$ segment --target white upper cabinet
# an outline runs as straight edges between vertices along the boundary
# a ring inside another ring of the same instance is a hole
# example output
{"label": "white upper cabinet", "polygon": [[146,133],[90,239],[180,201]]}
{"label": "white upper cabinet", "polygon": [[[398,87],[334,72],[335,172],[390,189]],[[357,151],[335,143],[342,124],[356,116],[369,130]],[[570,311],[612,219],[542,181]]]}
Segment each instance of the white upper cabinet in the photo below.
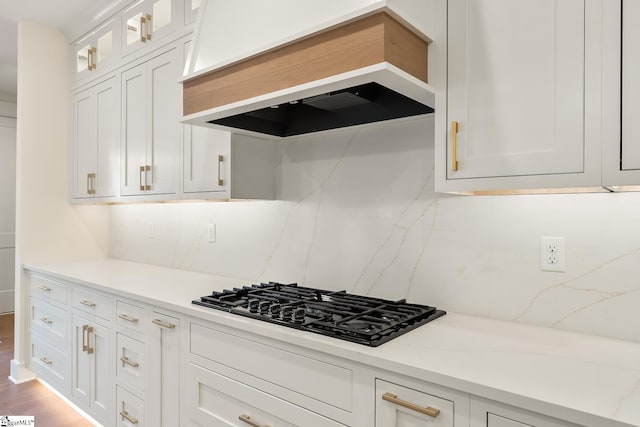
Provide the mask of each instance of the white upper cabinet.
{"label": "white upper cabinet", "polygon": [[157,40],[161,39],[173,31],[182,23],[183,7],[183,2],[178,0],[143,0],[136,3],[122,13],[122,44],[123,56],[127,55],[143,47],[154,44]]}
{"label": "white upper cabinet", "polygon": [[119,181],[119,163],[118,158],[120,137],[119,114],[120,109],[119,92],[119,79],[112,77],[73,96],[73,167],[74,172],[73,193],[74,198],[105,198],[117,196]]}
{"label": "white upper cabinet", "polygon": [[94,75],[102,74],[103,71],[107,71],[119,58],[119,32],[117,26],[117,20],[111,20],[72,45],[72,75],[75,80],[80,80],[88,77]]}
{"label": "white upper cabinet", "polygon": [[185,25],[188,25],[194,23],[197,17],[198,12],[201,6],[202,0],[184,0],[184,17]]}
{"label": "white upper cabinet", "polygon": [[438,32],[437,75],[438,94],[436,103],[437,125],[436,132],[438,191],[467,191],[533,189],[553,187],[600,186],[600,112],[602,28],[597,18],[602,6],[602,1],[560,0],[513,1],[509,0],[442,0],[439,4],[438,22],[443,26]]}
{"label": "white upper cabinet", "polygon": [[122,148],[121,195],[172,194],[176,192],[176,167],[179,156],[180,126],[178,120],[181,115],[181,100],[180,85],[177,81],[181,61],[175,48],[167,52],[122,73]]}

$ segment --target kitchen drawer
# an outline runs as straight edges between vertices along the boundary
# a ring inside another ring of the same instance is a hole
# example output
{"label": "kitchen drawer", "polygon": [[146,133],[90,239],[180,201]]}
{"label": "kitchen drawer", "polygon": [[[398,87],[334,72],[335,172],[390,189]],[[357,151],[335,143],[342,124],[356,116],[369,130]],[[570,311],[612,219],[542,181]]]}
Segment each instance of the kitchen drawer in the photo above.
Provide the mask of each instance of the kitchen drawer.
{"label": "kitchen drawer", "polygon": [[145,308],[119,300],[116,303],[116,322],[117,326],[124,330],[131,331],[142,334],[145,334],[146,318],[146,312]]}
{"label": "kitchen drawer", "polygon": [[[214,372],[190,363],[187,368],[186,389],[186,412],[189,419],[182,425],[223,426],[230,426],[243,427],[250,425],[286,427],[302,426],[325,427],[338,427],[344,425],[293,404]],[[241,422],[240,417],[244,417],[248,421]]]}
{"label": "kitchen drawer", "polygon": [[36,296],[44,300],[55,301],[63,304],[67,304],[67,285],[63,283],[35,274],[31,274],[30,279],[30,289],[31,295]]}
{"label": "kitchen drawer", "polygon": [[578,425],[544,415],[501,403],[474,396],[471,396],[471,411],[470,409],[471,420],[470,427],[579,427]]}
{"label": "kitchen drawer", "polygon": [[487,416],[487,427],[535,427],[528,424],[520,423],[520,422],[489,413]]}
{"label": "kitchen drawer", "polygon": [[376,426],[423,425],[433,427],[454,427],[454,402],[437,396],[382,380],[376,379],[375,387],[376,391]]}
{"label": "kitchen drawer", "polygon": [[346,411],[352,411],[352,371],[346,368],[240,337],[215,329],[191,323],[191,352],[195,354],[269,382]]}
{"label": "kitchen drawer", "polygon": [[76,288],[72,288],[71,297],[72,301],[71,303],[72,307],[97,316],[106,320],[110,320],[112,313],[113,302],[110,297],[87,290]]}
{"label": "kitchen drawer", "polygon": [[117,426],[128,427],[134,425],[137,427],[143,427],[147,425],[145,421],[145,414],[144,401],[137,397],[120,386],[116,386],[116,396]]}
{"label": "kitchen drawer", "polygon": [[121,333],[116,333],[117,351],[117,365],[116,374],[117,378],[141,391],[144,391],[146,368],[145,348],[143,343],[127,336]]}
{"label": "kitchen drawer", "polygon": [[50,346],[43,341],[33,335],[31,338],[31,360],[30,367],[37,376],[57,390],[64,392],[66,389],[65,383],[67,376],[67,362],[68,358],[66,354]]}
{"label": "kitchen drawer", "polygon": [[66,348],[67,336],[67,316],[66,312],[47,303],[36,298],[31,297],[31,333],[46,342],[52,347],[64,352]]}

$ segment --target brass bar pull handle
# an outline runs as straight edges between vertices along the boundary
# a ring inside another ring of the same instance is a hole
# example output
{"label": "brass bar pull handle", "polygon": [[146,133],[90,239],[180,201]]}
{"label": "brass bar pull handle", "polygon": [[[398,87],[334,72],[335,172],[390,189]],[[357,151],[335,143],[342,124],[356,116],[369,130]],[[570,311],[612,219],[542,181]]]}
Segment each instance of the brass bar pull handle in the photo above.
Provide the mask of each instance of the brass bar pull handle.
{"label": "brass bar pull handle", "polygon": [[151,170],[151,166],[147,165],[145,167],[145,175],[144,173],[145,180],[144,178],[145,184],[145,190],[147,191],[151,190],[151,185],[148,184],[148,177],[147,172],[150,172]]}
{"label": "brass bar pull handle", "polygon": [[159,319],[153,319],[152,322],[153,323],[164,328],[171,329],[175,329],[176,325],[174,324],[168,323],[163,321]]}
{"label": "brass bar pull handle", "polygon": [[400,399],[394,394],[388,392],[382,395],[382,399],[392,403],[420,413],[434,418],[438,416],[441,410],[431,407],[423,407]]}
{"label": "brass bar pull handle", "polygon": [[146,37],[149,42],[151,39],[151,30],[150,32],[151,24],[151,19],[152,19],[151,15],[147,14],[146,15]]}
{"label": "brass bar pull handle", "polygon": [[143,178],[142,177],[145,171],[145,167],[144,166],[140,166],[139,171],[139,183],[140,191],[145,191],[145,187],[142,183]]}
{"label": "brass bar pull handle", "polygon": [[138,322],[138,319],[127,315],[125,314],[121,314],[118,316],[119,318],[131,323],[135,323]]}
{"label": "brass bar pull handle", "polygon": [[85,352],[87,351],[88,347],[87,343],[86,342],[86,333],[89,327],[88,325],[83,325],[82,330],[82,351]]}
{"label": "brass bar pull handle", "polygon": [[218,155],[218,176],[217,174],[218,182],[218,186],[222,186],[224,185],[224,181],[221,177],[221,165],[224,160],[224,156],[222,155]]}
{"label": "brass bar pull handle", "polygon": [[41,285],[37,287],[41,290],[47,292],[51,291],[51,288],[46,286]]}
{"label": "brass bar pull handle", "polygon": [[122,363],[123,368],[125,364],[127,364],[132,367],[137,368],[139,367],[139,363],[134,361],[131,361],[128,357],[124,356],[123,355],[120,359]]}
{"label": "brass bar pull handle", "polygon": [[127,411],[123,409],[120,413],[121,417],[129,422],[129,423],[134,424],[138,424],[139,420],[138,419],[131,416]]}
{"label": "brass bar pull handle", "polygon": [[271,427],[267,425],[262,425],[252,420],[251,420],[250,416],[246,415],[247,414],[243,414],[239,416],[239,420],[240,420],[249,425],[252,427]]}
{"label": "brass bar pull handle", "polygon": [[457,144],[458,122],[453,120],[451,123],[451,160],[452,158],[451,169],[453,171],[458,171],[457,150]]}
{"label": "brass bar pull handle", "polygon": [[48,365],[52,365],[53,363],[53,361],[44,356],[39,358],[41,359],[40,360],[44,363]]}
{"label": "brass bar pull handle", "polygon": [[82,304],[89,307],[95,307],[96,305],[96,304],[88,300],[82,300],[81,299],[80,304]]}
{"label": "brass bar pull handle", "polygon": [[88,69],[91,71],[96,69],[95,56],[97,50],[95,47],[91,47],[88,52],[88,60],[89,64]]}
{"label": "brass bar pull handle", "polygon": [[[96,193],[96,173],[92,173],[91,176],[91,190],[93,195],[97,194]],[[94,67],[95,69],[95,64]]]}
{"label": "brass bar pull handle", "polygon": [[146,37],[145,32],[146,34],[146,29],[144,28],[146,25],[146,20],[145,16],[141,16],[140,19],[140,41],[144,43],[146,42]]}
{"label": "brass bar pull handle", "polygon": [[52,324],[54,322],[46,317],[42,317],[40,320],[44,323],[48,324]]}
{"label": "brass bar pull handle", "polygon": [[93,333],[93,327],[88,326],[87,329],[87,354],[91,354],[94,353],[94,349],[90,347],[90,334]]}

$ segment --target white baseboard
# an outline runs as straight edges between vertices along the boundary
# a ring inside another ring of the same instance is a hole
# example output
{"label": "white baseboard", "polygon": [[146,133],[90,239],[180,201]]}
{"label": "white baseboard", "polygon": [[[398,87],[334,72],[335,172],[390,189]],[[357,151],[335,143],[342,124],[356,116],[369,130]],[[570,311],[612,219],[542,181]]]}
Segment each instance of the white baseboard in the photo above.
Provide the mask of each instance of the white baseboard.
{"label": "white baseboard", "polygon": [[57,390],[41,379],[37,377],[37,381],[39,382],[46,388],[62,400],[75,411],[78,413],[88,421],[97,427],[102,427],[102,424],[99,423],[84,411],[67,398]]}
{"label": "white baseboard", "polygon": [[35,374],[31,370],[26,367],[24,363],[21,363],[13,359],[10,365],[10,373],[9,380],[16,384],[24,383],[25,382],[30,381],[36,378]]}

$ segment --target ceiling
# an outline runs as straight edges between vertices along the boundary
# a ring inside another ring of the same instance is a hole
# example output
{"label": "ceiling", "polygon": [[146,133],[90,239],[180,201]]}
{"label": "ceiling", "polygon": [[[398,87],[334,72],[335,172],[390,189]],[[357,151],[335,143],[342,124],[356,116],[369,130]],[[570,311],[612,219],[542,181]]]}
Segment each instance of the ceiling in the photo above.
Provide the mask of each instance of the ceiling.
{"label": "ceiling", "polygon": [[32,21],[61,29],[75,17],[87,10],[107,5],[114,2],[113,0],[4,0],[0,2],[0,99],[10,100],[16,96],[17,84],[17,25],[19,21]]}

